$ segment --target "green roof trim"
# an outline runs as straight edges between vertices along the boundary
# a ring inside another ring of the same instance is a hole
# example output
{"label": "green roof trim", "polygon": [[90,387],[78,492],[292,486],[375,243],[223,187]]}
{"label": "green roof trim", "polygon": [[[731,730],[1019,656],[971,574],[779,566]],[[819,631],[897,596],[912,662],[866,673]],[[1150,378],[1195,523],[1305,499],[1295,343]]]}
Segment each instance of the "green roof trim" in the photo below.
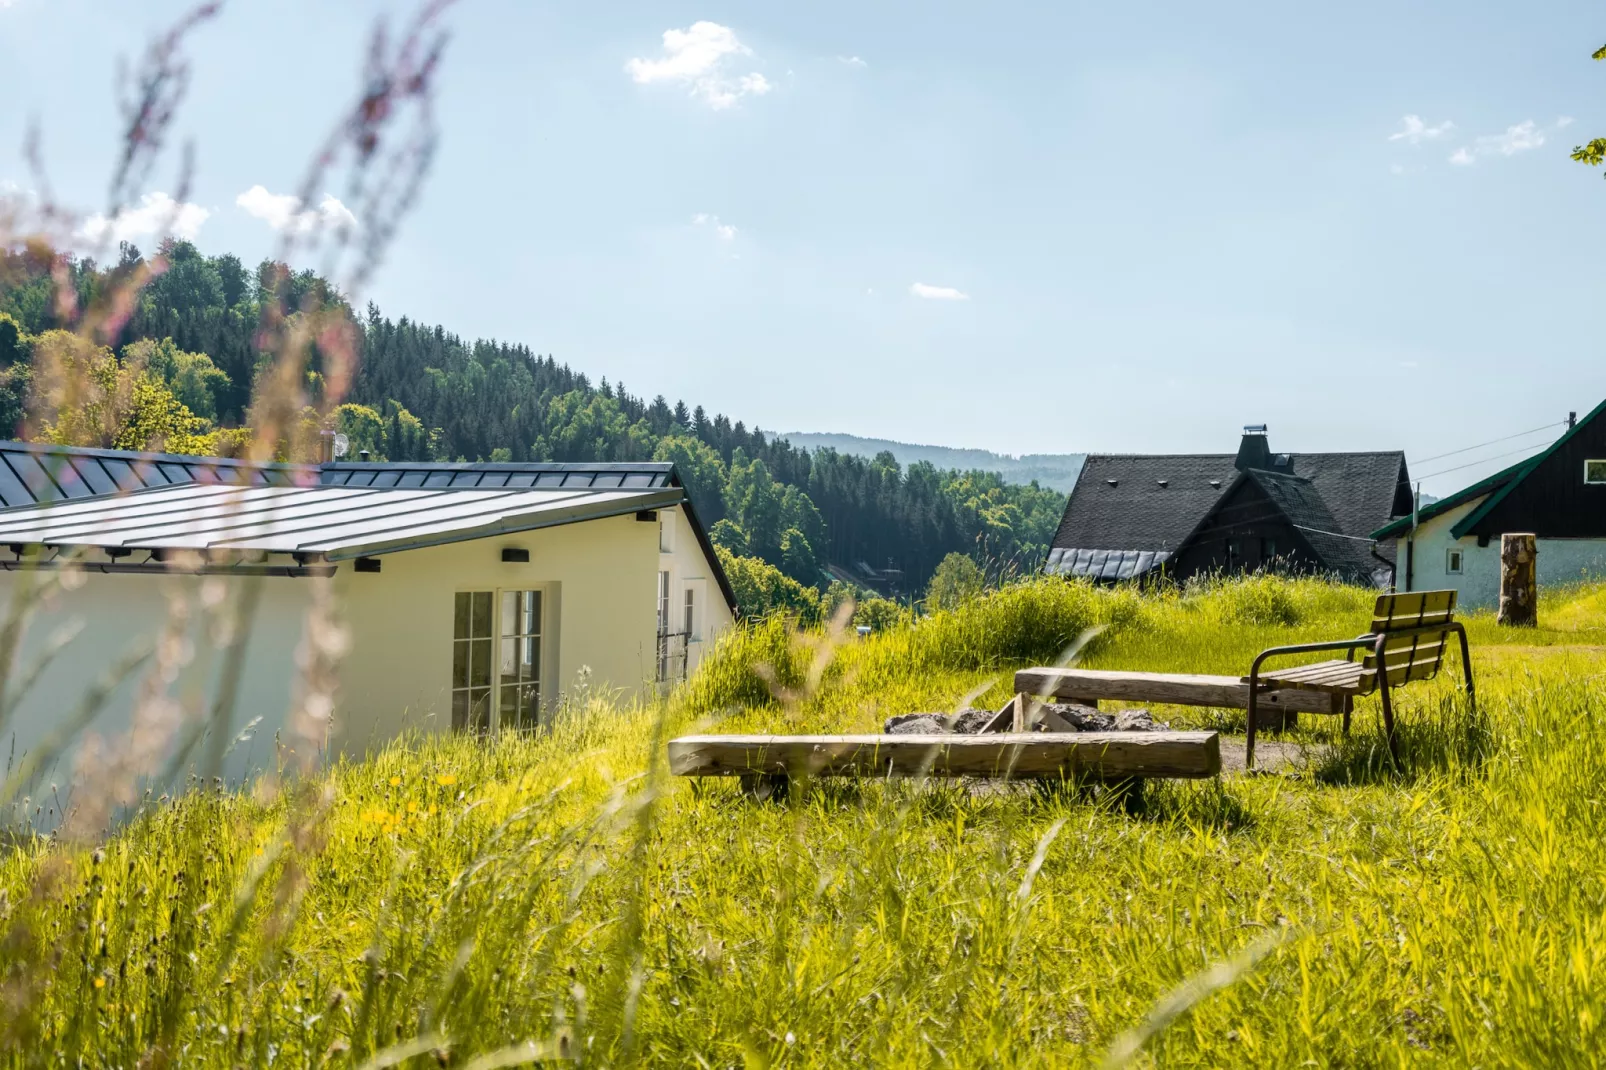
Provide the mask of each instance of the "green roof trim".
{"label": "green roof trim", "polygon": [[[1482,495],[1488,494],[1498,489],[1525,466],[1530,463],[1529,459],[1518,462],[1463,489],[1418,509],[1416,515],[1417,522],[1431,519]],[[1391,520],[1387,525],[1371,533],[1372,538],[1378,540],[1395,537],[1407,533],[1412,527],[1413,516],[1407,515]]]}
{"label": "green roof trim", "polygon": [[1523,462],[1523,470],[1498,491],[1492,494],[1476,509],[1451,529],[1452,537],[1462,538],[1533,471],[1541,465],[1606,409],[1606,399],[1579,420],[1540,454]]}

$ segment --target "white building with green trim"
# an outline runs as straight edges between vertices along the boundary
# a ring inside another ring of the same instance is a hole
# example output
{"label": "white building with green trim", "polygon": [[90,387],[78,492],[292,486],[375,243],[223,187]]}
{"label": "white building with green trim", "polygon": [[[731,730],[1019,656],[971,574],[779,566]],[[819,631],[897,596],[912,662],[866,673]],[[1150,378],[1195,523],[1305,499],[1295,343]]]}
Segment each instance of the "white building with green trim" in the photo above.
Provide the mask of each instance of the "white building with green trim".
{"label": "white building with green trim", "polygon": [[1606,578],[1606,406],[1604,401],[1543,451],[1419,510],[1415,516],[1401,517],[1372,533],[1375,540],[1397,539],[1395,585],[1398,590],[1456,589],[1459,604],[1467,608],[1493,607],[1498,602],[1500,582],[1500,538],[1505,533],[1534,533],[1537,537],[1539,582],[1544,586]]}

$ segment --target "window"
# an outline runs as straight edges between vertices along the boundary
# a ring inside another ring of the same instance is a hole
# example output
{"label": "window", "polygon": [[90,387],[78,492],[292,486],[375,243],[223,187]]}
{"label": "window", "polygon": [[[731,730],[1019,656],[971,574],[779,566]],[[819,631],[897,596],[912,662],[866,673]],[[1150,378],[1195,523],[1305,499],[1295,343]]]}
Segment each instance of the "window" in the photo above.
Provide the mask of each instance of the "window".
{"label": "window", "polygon": [[1459,549],[1448,549],[1446,559],[1446,574],[1458,575],[1463,573],[1463,551]]}
{"label": "window", "polygon": [[498,683],[498,721],[501,728],[529,728],[537,725],[540,705],[540,670],[542,603],[541,591],[501,591],[500,638],[500,671]]}
{"label": "window", "polygon": [[1277,546],[1276,539],[1272,537],[1261,537],[1260,542],[1260,556],[1263,561],[1270,561],[1277,558]]}
{"label": "window", "polygon": [[673,553],[673,541],[674,531],[672,514],[665,512],[659,512],[659,541],[661,553]]}
{"label": "window", "polygon": [[688,642],[696,635],[695,623],[696,603],[695,588],[688,586],[684,593],[683,616],[683,631]]}
{"label": "window", "polygon": [[494,647],[492,605],[493,593],[489,591],[457,592],[455,599],[452,686],[452,725],[457,730],[485,732],[490,730],[490,703],[491,669]]}
{"label": "window", "polygon": [[462,591],[455,594],[452,676],[452,725],[456,730],[488,733],[500,728],[531,727],[538,722],[540,699],[540,672],[542,625],[542,595],[540,591]]}
{"label": "window", "polygon": [[661,570],[658,577],[657,614],[657,679],[661,682],[669,679],[671,654],[669,636],[671,607],[670,596],[670,572]]}
{"label": "window", "polygon": [[1606,484],[1606,459],[1591,459],[1585,461],[1584,480],[1585,484]]}

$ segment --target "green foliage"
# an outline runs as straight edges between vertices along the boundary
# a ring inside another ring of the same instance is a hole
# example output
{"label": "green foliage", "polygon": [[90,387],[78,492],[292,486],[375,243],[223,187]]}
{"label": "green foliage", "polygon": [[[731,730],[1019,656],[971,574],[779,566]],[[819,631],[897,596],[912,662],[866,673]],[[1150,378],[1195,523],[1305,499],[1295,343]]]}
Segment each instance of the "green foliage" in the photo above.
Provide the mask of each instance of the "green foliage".
{"label": "green foliage", "polygon": [[30,363],[32,340],[16,320],[4,312],[0,312],[0,436],[16,437],[20,434],[27,412],[27,405],[32,389],[32,368]]}
{"label": "green foliage", "polygon": [[372,460],[379,461],[389,460],[386,422],[379,412],[367,406],[347,403],[337,407],[334,414],[334,430],[347,436],[349,443],[348,452],[344,460],[356,461],[360,452],[365,450],[369,452]]}
{"label": "green foliage", "polygon": [[[940,471],[928,463],[900,467],[889,453],[870,461],[831,450],[803,451],[729,418],[660,397],[648,401],[604,380],[600,384],[525,347],[486,340],[469,342],[438,327],[385,318],[371,305],[359,322],[360,354],[347,396],[335,399],[382,415],[383,442],[363,415],[363,447],[393,462],[505,457],[512,461],[673,461],[706,525],[730,518],[748,537],[742,555],[760,556],[806,586],[819,583],[827,565],[893,567],[903,572],[906,595],[919,592],[944,555],[970,553],[994,579],[1038,570],[1065,498],[1052,490],[1006,483],[995,473]],[[190,242],[172,241],[148,262],[138,249],[125,245],[116,264],[105,267],[38,249],[0,250],[0,307],[29,335],[60,327],[51,272],[63,269],[80,307],[106,313],[120,282],[144,267],[161,268],[139,296],[112,348],[126,353],[128,345],[155,346],[149,360],[166,368],[157,375],[192,414],[217,426],[246,425],[253,392],[269,359],[259,347],[264,307],[282,300],[291,320],[322,308],[353,315],[340,294],[317,274],[265,260],[251,272],[234,256],[205,257]],[[15,425],[30,387],[25,374],[0,380],[0,417]],[[336,379],[316,344],[306,370],[305,388],[315,402]]]}
{"label": "green foliage", "polygon": [[710,540],[718,547],[735,556],[742,557],[751,556],[751,544],[745,531],[728,517],[717,522],[709,531]]}
{"label": "green foliage", "polygon": [[144,368],[166,385],[180,402],[194,414],[210,422],[218,420],[217,398],[224,395],[231,385],[229,376],[214,365],[210,357],[203,353],[190,353],[179,350],[170,337],[159,342],[148,339],[142,339],[128,344],[123,350],[123,361],[132,366]]}
{"label": "green foliage", "polygon": [[[1034,617],[1063,635],[1106,623],[1091,665],[1152,668],[1160,644],[1189,672],[1239,672],[1268,640],[1354,634],[1374,593],[1305,583],[1288,587],[1298,626],[1232,623],[1230,583],[1151,593],[1045,581],[1011,586],[922,621],[835,646],[774,616],[728,632],[695,676],[667,702],[629,706],[587,701],[537,735],[408,737],[298,783],[145,802],[128,827],[100,845],[38,839],[0,853],[5,1004],[0,1045],[12,1062],[135,1066],[173,1056],[185,1066],[412,1065],[491,1066],[572,1061],[579,1050],[590,1065],[1088,1066],[1182,991],[1200,994],[1136,1059],[1157,1066],[1595,1066],[1606,1016],[1600,862],[1606,843],[1606,667],[1599,586],[1543,595],[1541,628],[1515,632],[1473,615],[1480,707],[1471,710],[1445,678],[1401,690],[1402,766],[1387,764],[1374,699],[1361,702],[1348,740],[1332,718],[1303,718],[1295,739],[1311,749],[1284,772],[1201,783],[1150,782],[1141,813],[1127,814],[1096,788],[901,781],[797,782],[786,805],[753,803],[728,781],[689,782],[663,775],[662,738],[695,731],[847,731],[873,729],[887,713],[1003,702],[1015,656],[1054,645],[1030,637]],[[1165,716],[1185,727],[1233,728],[1220,712],[1174,708]],[[833,660],[817,686],[810,679],[823,648]],[[1254,949],[1254,969],[1222,969]]]}
{"label": "green foliage", "polygon": [[218,440],[207,421],[195,415],[177,398],[159,376],[137,362],[120,362],[112,352],[63,330],[50,330],[35,338],[34,363],[40,370],[41,407],[45,413],[38,438],[54,443],[131,450],[150,450],[186,454],[219,453]]}
{"label": "green foliage", "polygon": [[912,612],[894,600],[872,595],[856,601],[852,622],[855,626],[868,626],[874,631],[884,631],[914,618]]}
{"label": "green foliage", "polygon": [[927,606],[934,610],[954,609],[980,594],[984,588],[985,578],[979,566],[967,555],[951,552],[939,564],[927,587],[926,598]]}
{"label": "green foliage", "polygon": [[742,614],[749,617],[762,618],[777,615],[799,618],[807,623],[818,622],[821,614],[821,596],[816,588],[803,585],[760,558],[737,556],[716,543],[716,553],[735,594]]}
{"label": "green foliage", "polygon": [[726,467],[720,456],[712,447],[684,433],[677,432],[659,440],[651,458],[656,461],[673,463],[699,517],[705,525],[714,526],[726,518],[725,491],[728,475]]}
{"label": "green foliage", "polygon": [[[1596,138],[1583,145],[1575,147],[1570,155],[1572,159],[1590,166],[1599,166],[1606,161],[1606,138]],[[1599,61],[1606,60],[1606,46],[1602,46],[1592,54],[1592,59]]]}

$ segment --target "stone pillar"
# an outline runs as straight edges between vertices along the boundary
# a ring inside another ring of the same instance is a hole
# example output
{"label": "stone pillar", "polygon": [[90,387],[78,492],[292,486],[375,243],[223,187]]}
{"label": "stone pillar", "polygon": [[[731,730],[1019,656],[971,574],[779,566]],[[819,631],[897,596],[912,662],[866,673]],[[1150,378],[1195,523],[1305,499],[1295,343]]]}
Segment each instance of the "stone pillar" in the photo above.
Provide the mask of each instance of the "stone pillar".
{"label": "stone pillar", "polygon": [[1536,535],[1529,533],[1507,533],[1501,537],[1501,585],[1497,620],[1499,624],[1511,626],[1535,626],[1537,622],[1537,602]]}

